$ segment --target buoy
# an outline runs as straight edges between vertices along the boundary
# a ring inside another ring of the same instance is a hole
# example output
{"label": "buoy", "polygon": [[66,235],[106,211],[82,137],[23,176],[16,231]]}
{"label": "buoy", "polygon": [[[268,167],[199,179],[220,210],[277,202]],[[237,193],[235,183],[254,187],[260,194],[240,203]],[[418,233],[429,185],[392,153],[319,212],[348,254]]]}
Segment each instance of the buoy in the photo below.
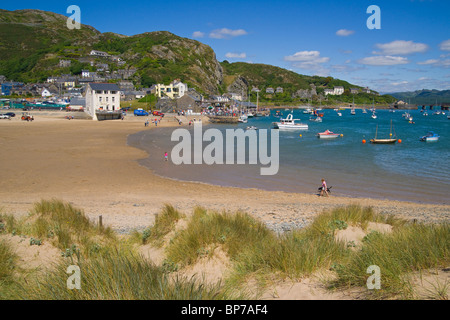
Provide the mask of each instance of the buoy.
{"label": "buoy", "polygon": [[343,134],[339,135],[342,137],[343,137]]}
{"label": "buoy", "polygon": [[363,139],[362,142],[364,145],[366,142],[366,140]]}
{"label": "buoy", "polygon": [[299,137],[302,137],[302,134],[300,134]]}
{"label": "buoy", "polygon": [[399,138],[398,143],[402,143],[402,140],[400,139]]}

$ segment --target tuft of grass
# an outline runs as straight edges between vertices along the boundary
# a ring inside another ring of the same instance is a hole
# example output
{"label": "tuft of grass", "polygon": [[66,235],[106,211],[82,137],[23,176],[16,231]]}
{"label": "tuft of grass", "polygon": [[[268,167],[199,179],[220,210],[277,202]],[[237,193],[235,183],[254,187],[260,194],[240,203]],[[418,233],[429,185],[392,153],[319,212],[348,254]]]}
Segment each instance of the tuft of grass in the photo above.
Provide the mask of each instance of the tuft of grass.
{"label": "tuft of grass", "polygon": [[205,300],[246,298],[238,294],[223,289],[219,284],[209,285],[194,279],[180,278],[171,279],[163,269],[154,265],[138,255],[134,255],[131,251],[119,249],[114,250],[87,260],[80,260],[78,264],[80,271],[80,283],[81,289],[68,289],[67,284],[69,263],[66,261],[59,264],[56,269],[50,272],[43,278],[28,279],[19,290],[15,291],[14,298],[38,300]]}
{"label": "tuft of grass", "polygon": [[380,267],[381,277],[381,290],[377,291],[374,297],[381,298],[397,295],[407,298],[413,297],[413,289],[409,280],[408,273],[432,268],[445,267],[450,261],[449,255],[450,251],[450,228],[448,224],[433,225],[421,224],[407,224],[390,234],[373,233],[366,236],[361,249],[353,254],[347,263],[337,270],[338,279],[332,283],[334,287],[360,286],[364,287],[369,276],[366,271],[369,266],[374,265]]}
{"label": "tuft of grass", "polygon": [[171,205],[167,204],[163,208],[161,212],[155,218],[155,223],[150,227],[146,229],[141,233],[134,231],[132,235],[133,240],[139,243],[145,244],[151,242],[155,245],[161,247],[165,236],[174,229],[176,222],[182,218],[182,214]]}
{"label": "tuft of grass", "polygon": [[266,228],[264,224],[254,219],[246,213],[238,212],[234,214],[210,212],[202,208],[195,208],[186,228],[177,233],[171,240],[166,250],[168,259],[174,263],[185,265],[192,264],[200,257],[213,251],[211,248],[220,245],[231,259],[235,259],[246,247],[251,246],[258,242],[269,242],[275,239],[275,235]]}

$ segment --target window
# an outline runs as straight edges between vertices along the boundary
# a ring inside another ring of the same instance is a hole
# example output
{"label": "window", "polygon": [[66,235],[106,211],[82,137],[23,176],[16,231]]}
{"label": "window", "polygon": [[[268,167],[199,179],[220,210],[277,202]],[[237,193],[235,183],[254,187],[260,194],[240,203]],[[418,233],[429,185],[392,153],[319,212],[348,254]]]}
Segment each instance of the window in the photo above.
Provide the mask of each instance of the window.
{"label": "window", "polygon": [[99,97],[99,102],[102,102],[102,97]]}
{"label": "window", "polygon": [[109,100],[108,96],[107,98],[106,96],[106,102],[110,101]]}
{"label": "window", "polygon": [[115,97],[112,97],[112,102],[115,102]]}

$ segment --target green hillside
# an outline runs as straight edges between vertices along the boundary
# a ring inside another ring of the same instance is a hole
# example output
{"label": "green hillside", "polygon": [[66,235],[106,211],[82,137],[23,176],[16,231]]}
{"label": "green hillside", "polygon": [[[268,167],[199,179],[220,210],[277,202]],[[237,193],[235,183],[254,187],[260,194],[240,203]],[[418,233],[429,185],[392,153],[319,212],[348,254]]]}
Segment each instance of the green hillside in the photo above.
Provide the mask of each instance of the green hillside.
{"label": "green hillside", "polygon": [[[269,104],[292,103],[308,100],[315,104],[324,99],[324,89],[342,85],[346,90],[343,96],[327,96],[327,103],[353,102],[348,90],[359,86],[331,77],[306,76],[278,67],[261,64],[218,62],[212,48],[195,40],[183,38],[166,31],[150,32],[132,36],[128,36],[112,33],[101,33],[91,26],[83,25],[80,30],[66,28],[67,17],[59,14],[37,10],[18,10],[14,11],[0,10],[0,74],[11,80],[25,82],[43,82],[50,76],[57,76],[65,74],[80,74],[82,69],[97,70],[97,64],[107,65],[110,73],[123,69],[132,69],[136,71],[130,79],[138,87],[148,87],[156,83],[169,83],[175,79],[179,79],[203,94],[211,95],[229,92],[240,93],[249,91],[254,87],[261,89],[260,100]],[[359,94],[354,96],[357,103],[366,103],[374,99],[380,103],[391,103],[394,98],[390,97]],[[103,51],[122,60],[120,64],[115,59],[89,56],[91,50]],[[283,93],[266,94],[264,89],[282,87]],[[66,66],[60,61],[70,61],[70,66]]]}
{"label": "green hillside", "polygon": [[391,93],[389,94],[399,100],[403,100],[404,101],[412,104],[427,105],[433,105],[443,103],[450,103],[450,90],[441,90],[443,91],[435,90],[430,90],[422,89],[424,90],[419,90],[412,92],[405,92]]}

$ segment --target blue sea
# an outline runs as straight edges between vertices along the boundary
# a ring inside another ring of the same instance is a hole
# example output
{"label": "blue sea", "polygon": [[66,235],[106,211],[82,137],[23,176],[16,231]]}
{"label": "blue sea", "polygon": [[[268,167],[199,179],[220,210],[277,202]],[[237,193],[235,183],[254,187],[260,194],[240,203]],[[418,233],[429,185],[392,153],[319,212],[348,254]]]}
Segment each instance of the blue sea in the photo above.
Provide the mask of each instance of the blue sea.
{"label": "blue sea", "polygon": [[[332,186],[332,194],[344,196],[411,201],[421,203],[449,204],[450,176],[449,169],[450,149],[450,122],[447,118],[449,111],[444,115],[433,115],[434,111],[427,110],[428,117],[418,110],[408,110],[412,117],[414,123],[410,123],[402,115],[405,110],[377,110],[377,119],[372,119],[369,109],[365,115],[359,108],[353,116],[349,109],[341,111],[341,118],[333,109],[324,109],[323,123],[309,121],[310,115],[303,113],[303,109],[295,108],[290,110],[279,109],[285,118],[292,111],[294,117],[309,125],[309,129],[305,131],[279,131],[279,159],[280,167],[278,173],[272,176],[260,176],[261,165],[205,165],[175,165],[169,161],[164,162],[164,152],[170,152],[177,142],[171,142],[171,134],[176,128],[159,128],[140,132],[129,137],[127,144],[148,151],[149,157],[139,162],[148,168],[158,175],[184,181],[194,181],[224,186],[316,194],[322,178],[326,179],[328,186]],[[273,109],[270,117],[260,117],[250,118],[247,124],[229,125],[213,125],[203,126],[203,130],[213,127],[222,131],[250,126],[255,126],[259,129],[270,129],[273,122],[279,120]],[[380,145],[368,143],[378,131],[378,138],[389,138],[392,123],[392,135],[402,142],[390,145]],[[328,130],[344,135],[336,139],[326,140],[317,138],[317,133]],[[440,135],[439,142],[422,142],[418,139],[431,130]]]}

